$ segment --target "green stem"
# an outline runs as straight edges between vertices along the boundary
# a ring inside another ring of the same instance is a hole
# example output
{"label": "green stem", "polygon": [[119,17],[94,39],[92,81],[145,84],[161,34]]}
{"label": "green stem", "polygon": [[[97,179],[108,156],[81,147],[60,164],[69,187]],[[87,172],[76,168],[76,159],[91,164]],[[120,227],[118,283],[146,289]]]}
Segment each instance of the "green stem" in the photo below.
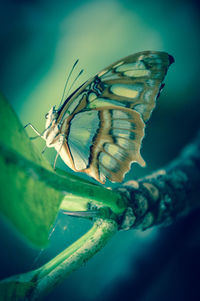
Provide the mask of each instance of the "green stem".
{"label": "green stem", "polygon": [[73,271],[80,267],[80,266],[87,261],[100,250],[115,233],[117,230],[117,224],[112,220],[97,220],[89,231],[73,244],[49,262],[40,268],[39,271],[37,281],[37,285],[32,296],[31,300],[37,300],[42,297],[53,288],[56,284],[62,280]]}
{"label": "green stem", "polygon": [[86,262],[99,251],[100,251],[109,240],[116,232],[118,228],[117,223],[112,220],[106,220],[98,219],[90,230],[84,235],[61,253],[50,261],[37,270],[34,270],[27,273],[16,275],[0,281],[0,300],[5,301],[11,301],[13,300],[18,301],[27,300],[34,301],[42,298],[54,288],[58,282],[62,281],[65,277],[75,270],[79,268],[82,264]]}

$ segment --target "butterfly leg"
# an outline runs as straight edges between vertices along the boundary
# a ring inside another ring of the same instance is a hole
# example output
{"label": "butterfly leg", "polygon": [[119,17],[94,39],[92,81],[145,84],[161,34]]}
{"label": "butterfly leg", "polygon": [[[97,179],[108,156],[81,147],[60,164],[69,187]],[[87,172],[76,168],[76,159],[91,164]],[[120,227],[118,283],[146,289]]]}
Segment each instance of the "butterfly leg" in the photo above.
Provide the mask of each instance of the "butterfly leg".
{"label": "butterfly leg", "polygon": [[34,126],[30,123],[29,123],[23,127],[25,128],[29,126],[33,129],[32,130],[38,135],[36,137],[32,137],[29,139],[33,139],[32,140],[37,138],[40,137],[44,139],[42,135],[42,134],[39,133]]}

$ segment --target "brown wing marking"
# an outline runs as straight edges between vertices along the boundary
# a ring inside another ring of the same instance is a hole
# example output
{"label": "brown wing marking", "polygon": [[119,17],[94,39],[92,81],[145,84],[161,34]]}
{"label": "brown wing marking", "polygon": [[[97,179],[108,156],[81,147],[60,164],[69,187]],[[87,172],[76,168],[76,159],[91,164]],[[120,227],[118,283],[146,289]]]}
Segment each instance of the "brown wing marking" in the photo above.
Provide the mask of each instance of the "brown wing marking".
{"label": "brown wing marking", "polygon": [[[100,116],[101,124],[99,130],[91,147],[90,163],[88,168],[80,171],[87,173],[101,183],[105,183],[107,177],[111,181],[118,182],[122,181],[125,173],[129,170],[132,162],[137,162],[142,166],[146,165],[140,154],[141,141],[142,141],[144,134],[144,129],[145,125],[138,112],[125,108],[112,107],[105,109],[98,109]],[[120,127],[120,122],[117,128],[113,125],[115,121],[121,121],[123,120],[127,121],[130,127],[127,129]],[[115,113],[118,113],[128,117],[123,119],[118,119],[114,117]]]}
{"label": "brown wing marking", "polygon": [[[106,178],[119,182],[123,180],[124,175],[130,168],[131,162],[137,162],[144,167],[145,163],[140,154],[141,143],[144,135],[145,122],[148,120],[155,105],[155,102],[163,85],[163,81],[169,66],[174,61],[172,57],[164,52],[146,51],[131,55],[112,64],[103,70],[94,77],[89,80],[68,99],[59,110],[59,115],[56,121],[61,127],[61,133],[66,136],[66,140],[61,150],[60,154],[65,163],[71,168],[76,171],[72,156],[67,143],[67,138],[70,122],[74,115],[85,110],[99,110],[100,125],[94,137],[90,150],[89,164],[87,168],[80,171],[88,174],[101,183],[105,183]],[[97,105],[91,106],[91,103],[95,104],[96,101]],[[128,127],[124,126],[125,122],[127,122]]]}
{"label": "brown wing marking", "polygon": [[[163,81],[169,67],[174,61],[173,57],[165,52],[153,51],[144,51],[126,57],[112,64],[87,81],[76,93],[73,93],[71,98],[62,107],[59,111],[60,111],[57,122],[60,122],[69,108],[78,97],[78,105],[75,112],[79,112],[84,109],[87,109],[89,92],[95,79],[99,79],[99,82],[97,86],[99,91],[96,95],[100,100],[105,98],[109,103],[109,100],[115,100],[122,106],[132,108],[134,109],[137,105],[143,105],[143,107],[136,108],[143,118],[144,122],[148,120],[152,111],[155,106],[155,101],[158,95]],[[130,98],[125,95],[118,95],[112,92],[113,85],[125,85],[132,86],[132,88],[139,92],[137,96]],[[114,104],[118,106],[118,103]],[[138,77],[138,72],[140,73]]]}
{"label": "brown wing marking", "polygon": [[[152,111],[155,106],[156,99],[159,94],[161,87],[169,66],[174,61],[171,56],[164,52],[157,52],[145,51],[147,52],[138,53],[125,58],[111,65],[102,72],[100,74],[100,78],[105,87],[100,97],[110,99],[120,102],[125,106],[136,110],[140,113],[144,121],[148,120]],[[129,93],[133,97],[126,97]]]}

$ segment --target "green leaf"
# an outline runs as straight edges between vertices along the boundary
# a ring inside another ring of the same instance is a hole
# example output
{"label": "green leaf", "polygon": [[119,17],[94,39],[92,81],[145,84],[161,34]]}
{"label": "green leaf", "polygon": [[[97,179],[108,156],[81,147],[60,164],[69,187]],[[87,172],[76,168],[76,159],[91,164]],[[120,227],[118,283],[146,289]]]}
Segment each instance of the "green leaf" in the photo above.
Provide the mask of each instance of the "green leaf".
{"label": "green leaf", "polygon": [[[75,211],[80,210],[86,211],[90,208],[97,208],[107,207],[116,215],[121,214],[126,209],[127,205],[126,201],[119,192],[113,191],[68,173],[60,171],[55,172],[47,161],[41,154],[37,152],[22,126],[10,106],[2,96],[0,96],[0,170],[1,168],[0,181],[1,185],[0,194],[1,201],[0,206],[0,211],[17,227],[19,231],[33,243],[38,246],[43,247],[47,244],[49,231],[54,221],[59,208]],[[108,218],[103,213],[104,218]]]}
{"label": "green leaf", "polygon": [[123,198],[119,192],[110,190],[62,171],[55,173],[49,163],[35,149],[15,114],[4,98],[0,95],[0,170],[1,168],[0,179],[1,186],[0,193],[0,211],[17,227],[19,231],[33,243],[38,246],[42,247],[46,245],[48,241],[48,235],[50,228],[54,221],[60,207],[66,210],[80,210],[87,211],[91,206],[99,210],[101,218],[97,219],[91,230],[76,242],[56,257],[39,269],[23,274],[17,275],[1,281],[0,286],[0,300],[34,300],[48,291],[60,280],[66,275],[70,273],[86,261],[104,246],[107,241],[117,231],[118,225],[115,218],[127,209],[127,200]]}
{"label": "green leaf", "polygon": [[52,187],[49,187],[47,181],[41,181],[36,171],[37,169],[32,168],[33,163],[46,169],[53,172],[52,168],[48,162],[41,154],[37,152],[16,115],[4,97],[0,94],[0,171],[1,169],[0,178],[1,187],[0,192],[0,212],[8,218],[24,236],[30,240],[33,244],[42,247],[48,244],[48,233],[55,219],[63,194]]}

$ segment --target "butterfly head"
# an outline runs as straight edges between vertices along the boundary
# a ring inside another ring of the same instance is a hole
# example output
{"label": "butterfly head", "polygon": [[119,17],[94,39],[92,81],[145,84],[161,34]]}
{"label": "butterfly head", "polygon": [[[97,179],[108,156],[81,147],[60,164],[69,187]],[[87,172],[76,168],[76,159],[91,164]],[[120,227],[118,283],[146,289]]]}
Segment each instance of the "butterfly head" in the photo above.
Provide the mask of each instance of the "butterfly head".
{"label": "butterfly head", "polygon": [[48,147],[53,147],[54,145],[54,140],[57,135],[58,135],[59,131],[59,126],[56,122],[58,114],[58,112],[55,108],[55,106],[53,106],[50,110],[45,116],[46,120],[45,129],[42,136],[46,141],[47,148]]}

